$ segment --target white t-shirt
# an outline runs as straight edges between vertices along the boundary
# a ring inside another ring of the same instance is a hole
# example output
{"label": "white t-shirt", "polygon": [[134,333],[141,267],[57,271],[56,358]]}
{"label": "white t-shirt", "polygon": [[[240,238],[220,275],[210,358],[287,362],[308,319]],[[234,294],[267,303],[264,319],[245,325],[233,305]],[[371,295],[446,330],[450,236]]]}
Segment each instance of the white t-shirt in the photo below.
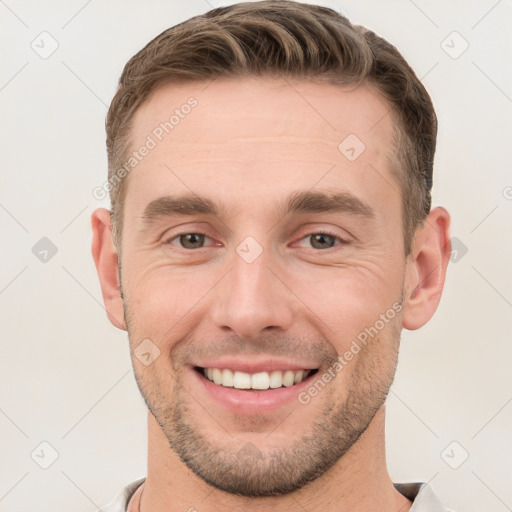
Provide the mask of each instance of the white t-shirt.
{"label": "white t-shirt", "polygon": [[[396,490],[413,502],[410,512],[453,512],[443,507],[435,495],[431,487],[426,483],[395,483],[394,485]],[[118,496],[98,512],[126,512],[129,501],[136,490],[146,479],[142,478],[127,485]]]}

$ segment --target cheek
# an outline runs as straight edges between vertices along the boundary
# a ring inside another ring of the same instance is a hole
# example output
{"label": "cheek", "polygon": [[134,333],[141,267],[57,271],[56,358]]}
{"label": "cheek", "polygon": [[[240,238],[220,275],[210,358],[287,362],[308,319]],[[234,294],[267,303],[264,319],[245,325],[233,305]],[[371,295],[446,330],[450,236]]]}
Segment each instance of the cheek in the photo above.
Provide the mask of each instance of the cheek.
{"label": "cheek", "polygon": [[366,327],[355,336],[337,346],[339,352],[336,383],[337,393],[341,394],[344,399],[348,399],[350,394],[356,392],[363,397],[375,396],[379,391],[386,393],[393,379],[396,368],[400,336],[397,327],[400,323],[400,312],[392,319],[388,318],[388,322],[379,320],[382,324],[373,325]]}
{"label": "cheek", "polygon": [[374,325],[376,321],[400,300],[403,278],[403,269],[391,258],[387,258],[382,254],[362,260],[345,261],[343,265],[339,267],[310,265],[298,275],[289,273],[287,278],[292,288],[317,318],[321,319],[328,328],[324,333],[329,340],[333,335],[342,341],[354,337],[365,328]]}
{"label": "cheek", "polygon": [[191,323],[201,306],[201,300],[215,284],[218,279],[217,274],[206,268],[194,267],[178,268],[157,262],[145,262],[139,265],[126,265],[125,287],[124,291],[132,318],[132,327],[139,337],[152,337],[156,340],[168,341],[172,339],[178,339],[186,334],[191,327]]}

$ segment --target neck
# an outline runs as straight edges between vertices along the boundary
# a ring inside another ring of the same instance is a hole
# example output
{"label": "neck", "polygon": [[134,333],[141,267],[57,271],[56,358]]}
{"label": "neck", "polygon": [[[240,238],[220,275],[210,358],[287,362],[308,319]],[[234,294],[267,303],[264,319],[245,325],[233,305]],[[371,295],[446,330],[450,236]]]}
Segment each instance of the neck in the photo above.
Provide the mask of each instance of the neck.
{"label": "neck", "polygon": [[148,412],[148,472],[140,507],[141,512],[169,512],[198,509],[202,512],[219,512],[228,509],[251,512],[271,510],[275,512],[282,512],[296,510],[307,510],[313,512],[332,510],[359,512],[368,512],[376,510],[383,512],[407,512],[411,506],[411,502],[395,490],[386,468],[385,455],[384,420],[384,406],[382,406],[365,432],[346,454],[331,468],[317,479],[298,491],[281,496],[258,498],[248,498],[230,494],[212,487],[192,472],[170,448],[166,439],[154,417]]}

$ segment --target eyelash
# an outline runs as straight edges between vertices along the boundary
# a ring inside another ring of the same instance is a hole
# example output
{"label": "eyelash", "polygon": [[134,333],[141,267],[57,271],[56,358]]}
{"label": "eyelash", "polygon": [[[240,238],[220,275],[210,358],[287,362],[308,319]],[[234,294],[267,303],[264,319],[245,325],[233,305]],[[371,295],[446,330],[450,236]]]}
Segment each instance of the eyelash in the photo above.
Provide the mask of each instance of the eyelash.
{"label": "eyelash", "polygon": [[[332,247],[329,247],[325,249],[317,249],[318,251],[327,252],[336,248],[340,246],[347,245],[349,241],[341,237],[337,234],[328,230],[323,230],[319,231],[313,231],[308,233],[301,237],[300,241],[304,240],[314,235],[326,235],[331,237],[338,241],[339,243]],[[316,249],[313,246],[312,249]]]}
{"label": "eyelash", "polygon": [[[314,231],[307,233],[300,238],[300,242],[301,241],[310,237],[314,235],[327,235],[335,239],[340,243],[332,247],[329,247],[325,249],[316,249],[319,251],[323,252],[327,252],[339,246],[346,245],[350,242],[349,241],[332,232],[328,230],[322,230],[320,231]],[[166,241],[165,244],[171,245],[171,242],[183,236],[191,234],[200,235],[210,238],[206,233],[199,231],[186,231],[188,232],[179,233],[175,235],[171,238]],[[179,248],[189,252],[193,251],[197,251],[206,247],[200,247],[196,249],[190,249],[181,247]],[[313,246],[312,249],[315,249]]]}

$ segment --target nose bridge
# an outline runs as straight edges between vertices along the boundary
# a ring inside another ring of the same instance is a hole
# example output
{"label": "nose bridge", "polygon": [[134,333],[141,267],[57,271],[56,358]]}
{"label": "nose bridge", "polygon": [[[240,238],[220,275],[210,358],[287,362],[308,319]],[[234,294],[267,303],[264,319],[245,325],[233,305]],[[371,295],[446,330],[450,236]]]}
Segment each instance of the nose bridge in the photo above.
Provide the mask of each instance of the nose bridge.
{"label": "nose bridge", "polygon": [[285,329],[289,327],[293,319],[293,315],[291,299],[284,286],[270,269],[272,262],[270,251],[265,250],[255,240],[248,236],[237,248],[230,261],[231,265],[231,270],[223,281],[217,292],[213,308],[213,320],[218,328],[224,329],[229,328],[242,337],[257,337],[262,330],[271,327]]}

